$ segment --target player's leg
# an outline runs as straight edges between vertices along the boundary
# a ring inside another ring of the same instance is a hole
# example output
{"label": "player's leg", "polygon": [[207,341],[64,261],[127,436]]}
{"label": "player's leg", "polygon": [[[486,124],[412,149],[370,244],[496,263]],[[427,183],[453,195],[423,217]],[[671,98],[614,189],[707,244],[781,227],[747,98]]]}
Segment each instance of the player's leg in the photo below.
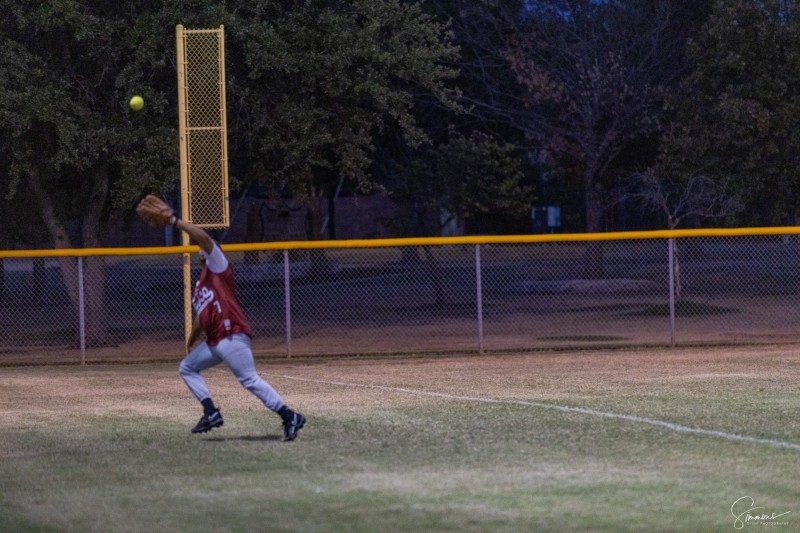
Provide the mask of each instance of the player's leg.
{"label": "player's leg", "polygon": [[301,414],[289,409],[280,395],[271,385],[259,376],[256,370],[251,348],[249,336],[237,333],[221,341],[213,349],[226,363],[241,385],[261,400],[266,407],[276,413],[282,418],[284,426],[284,440],[294,440],[298,430],[305,425],[305,417]]}
{"label": "player's leg", "polygon": [[226,338],[219,342],[213,349],[219,357],[223,359],[242,386],[259,398],[268,409],[277,412],[284,403],[283,399],[273,387],[259,376],[256,370],[250,345],[250,339],[245,335],[237,334]]}
{"label": "player's leg", "polygon": [[223,425],[223,419],[220,411],[214,404],[208,387],[200,372],[222,362],[218,355],[213,352],[204,341],[190,352],[182,361],[179,366],[179,373],[189,389],[202,406],[204,413],[197,425],[192,429],[192,433],[202,433]]}

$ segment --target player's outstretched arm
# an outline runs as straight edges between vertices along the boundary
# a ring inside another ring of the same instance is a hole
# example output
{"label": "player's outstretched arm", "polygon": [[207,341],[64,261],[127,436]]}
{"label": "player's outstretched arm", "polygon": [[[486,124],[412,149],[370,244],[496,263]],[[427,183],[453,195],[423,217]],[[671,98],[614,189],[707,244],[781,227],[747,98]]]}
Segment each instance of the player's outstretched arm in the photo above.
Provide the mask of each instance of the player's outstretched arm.
{"label": "player's outstretched arm", "polygon": [[190,237],[196,241],[201,249],[209,255],[213,250],[214,242],[205,230],[189,222],[177,218],[173,226],[187,233]]}
{"label": "player's outstretched arm", "polygon": [[155,227],[163,227],[168,225],[172,225],[185,232],[196,241],[202,250],[209,254],[213,251],[214,242],[208,234],[201,228],[189,222],[185,221],[179,219],[172,208],[159,198],[153,195],[147,195],[139,203],[136,210],[138,215],[149,225]]}

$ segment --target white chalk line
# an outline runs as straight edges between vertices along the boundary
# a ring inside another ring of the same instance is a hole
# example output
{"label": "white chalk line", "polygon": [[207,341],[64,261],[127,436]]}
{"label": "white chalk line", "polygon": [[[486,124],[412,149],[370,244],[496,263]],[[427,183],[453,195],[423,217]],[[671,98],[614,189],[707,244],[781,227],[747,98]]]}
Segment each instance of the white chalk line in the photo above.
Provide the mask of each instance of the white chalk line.
{"label": "white chalk line", "polygon": [[524,400],[503,400],[491,398],[456,395],[433,391],[378,385],[322,380],[283,375],[282,378],[298,381],[346,387],[355,387],[435,397],[451,400],[472,402],[520,405],[607,418],[646,424],[664,428],[677,432],[715,437],[729,440],[769,446],[800,451],[800,444],[780,440],[759,438],[716,430],[712,430],[690,427],[650,418],[595,410],[587,408],[564,406]]}

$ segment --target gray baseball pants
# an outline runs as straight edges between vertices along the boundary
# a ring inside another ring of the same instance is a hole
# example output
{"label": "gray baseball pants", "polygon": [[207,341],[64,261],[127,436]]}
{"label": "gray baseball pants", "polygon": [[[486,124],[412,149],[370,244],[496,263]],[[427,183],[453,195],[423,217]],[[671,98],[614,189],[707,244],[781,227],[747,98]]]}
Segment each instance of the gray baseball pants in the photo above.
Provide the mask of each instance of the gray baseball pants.
{"label": "gray baseball pants", "polygon": [[200,374],[203,370],[210,368],[224,361],[228,367],[242,386],[259,398],[268,409],[276,411],[285,405],[283,399],[272,386],[260,377],[256,371],[249,336],[242,334],[234,334],[222,340],[214,347],[209,347],[206,342],[202,342],[189,353],[180,364],[179,371],[182,378],[197,400],[201,401],[211,396],[205,381]]}

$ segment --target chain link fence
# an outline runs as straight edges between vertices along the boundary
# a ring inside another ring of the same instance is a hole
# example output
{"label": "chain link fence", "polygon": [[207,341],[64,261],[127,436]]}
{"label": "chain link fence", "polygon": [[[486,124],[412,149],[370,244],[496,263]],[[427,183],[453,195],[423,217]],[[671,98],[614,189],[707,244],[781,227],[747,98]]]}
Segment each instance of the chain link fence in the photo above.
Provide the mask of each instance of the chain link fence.
{"label": "chain link fence", "polygon": [[[224,247],[236,273],[239,297],[255,332],[254,352],[257,357],[396,354],[479,353],[621,347],[786,343],[799,342],[800,243],[794,234],[707,236],[573,241],[515,242],[457,238],[389,241],[374,247],[326,242],[326,248],[278,248],[274,245],[236,245]],[[3,252],[0,285],[0,364],[62,363],[180,359],[184,352],[184,337],[182,253],[165,251],[164,255],[138,255],[134,248],[126,254],[52,257]],[[192,280],[198,279],[199,265],[193,253]]]}

